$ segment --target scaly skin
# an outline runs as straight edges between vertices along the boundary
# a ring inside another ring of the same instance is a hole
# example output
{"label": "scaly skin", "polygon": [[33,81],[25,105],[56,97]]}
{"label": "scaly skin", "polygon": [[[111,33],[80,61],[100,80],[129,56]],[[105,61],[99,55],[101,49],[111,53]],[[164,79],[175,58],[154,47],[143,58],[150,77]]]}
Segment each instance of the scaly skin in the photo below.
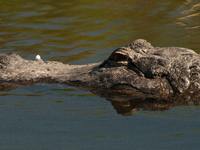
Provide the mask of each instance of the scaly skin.
{"label": "scaly skin", "polygon": [[20,86],[28,86],[35,85],[38,83],[45,83],[52,84],[56,83],[65,84],[83,89],[83,90],[96,91],[96,89],[107,90],[115,90],[122,93],[132,93],[136,95],[147,94],[162,96],[166,96],[175,93],[192,93],[200,89],[199,83],[200,83],[199,77],[200,55],[189,49],[177,47],[163,47],[165,48],[154,47],[145,40],[139,39],[124,47],[119,48],[112,53],[107,60],[101,63],[97,63],[85,65],[71,65],[53,61],[43,61],[38,55],[35,61],[25,60],[18,55],[13,53],[11,54],[0,54],[0,80],[3,86],[7,85],[15,87]]}

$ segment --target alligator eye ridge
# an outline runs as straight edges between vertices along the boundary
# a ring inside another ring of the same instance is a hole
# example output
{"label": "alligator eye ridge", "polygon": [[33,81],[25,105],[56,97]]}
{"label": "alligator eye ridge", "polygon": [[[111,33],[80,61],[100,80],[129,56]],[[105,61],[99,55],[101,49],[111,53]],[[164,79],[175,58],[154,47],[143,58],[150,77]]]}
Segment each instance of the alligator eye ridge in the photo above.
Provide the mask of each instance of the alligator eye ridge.
{"label": "alligator eye ridge", "polygon": [[122,54],[116,53],[114,55],[109,58],[109,60],[114,61],[127,61],[128,60],[128,56]]}

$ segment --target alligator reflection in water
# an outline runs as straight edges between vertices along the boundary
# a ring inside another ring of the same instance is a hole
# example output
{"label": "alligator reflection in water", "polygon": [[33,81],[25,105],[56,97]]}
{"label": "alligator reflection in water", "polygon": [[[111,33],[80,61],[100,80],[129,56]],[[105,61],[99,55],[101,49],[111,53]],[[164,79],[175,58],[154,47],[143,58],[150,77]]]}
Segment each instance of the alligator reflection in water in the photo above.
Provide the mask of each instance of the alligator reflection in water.
{"label": "alligator reflection in water", "polygon": [[182,106],[188,106],[192,104],[197,105],[199,105],[200,101],[199,102],[200,94],[200,93],[186,94],[175,94],[172,96],[165,98],[156,97],[155,95],[140,95],[128,94],[124,94],[116,92],[106,90],[100,91],[101,90],[97,90],[95,91],[91,91],[95,94],[106,99],[111,102],[112,105],[119,115],[120,114],[121,114],[125,116],[129,116],[134,114],[141,110],[150,111],[164,111],[169,110],[175,107]]}
{"label": "alligator reflection in water", "polygon": [[138,99],[134,99],[127,101],[121,101],[123,102],[118,101],[114,101],[110,100],[112,105],[113,105],[114,109],[116,109],[117,113],[125,116],[130,115],[132,115],[141,110],[152,111],[164,111],[174,108],[172,107],[181,106],[187,106],[191,105],[192,101],[195,105],[199,105],[199,100],[194,100],[194,101],[189,98],[191,97],[181,98],[177,97],[177,100],[174,96],[173,100],[167,100],[151,98]]}
{"label": "alligator reflection in water", "polygon": [[[186,94],[175,94],[170,96],[166,98],[162,97],[163,98],[154,95],[148,94],[124,93],[126,92],[122,93],[121,92],[114,90],[108,90],[93,89],[91,92],[94,94],[104,98],[109,101],[110,101],[112,105],[118,114],[120,114],[124,116],[129,116],[143,110],[148,111],[166,111],[178,106],[188,106],[192,104],[196,105],[200,105],[199,104],[200,93]],[[11,83],[6,82],[0,84],[0,91],[10,91],[16,89],[19,85]]]}

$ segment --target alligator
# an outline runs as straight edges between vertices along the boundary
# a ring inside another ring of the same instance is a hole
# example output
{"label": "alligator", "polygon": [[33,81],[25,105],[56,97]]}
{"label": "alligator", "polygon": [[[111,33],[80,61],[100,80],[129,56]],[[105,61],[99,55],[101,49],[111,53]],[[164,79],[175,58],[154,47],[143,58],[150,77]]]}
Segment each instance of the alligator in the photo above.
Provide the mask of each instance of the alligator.
{"label": "alligator", "polygon": [[100,91],[105,92],[112,91],[116,91],[119,93],[132,93],[136,97],[151,95],[161,97],[165,97],[177,93],[181,94],[186,93],[194,93],[200,90],[200,55],[190,49],[178,47],[153,47],[150,43],[143,39],[138,39],[126,46],[118,48],[103,62],[83,65],[70,65],[55,61],[43,61],[40,56],[36,56],[35,60],[27,60],[14,53],[4,54],[0,54],[0,72],[1,90],[10,90],[18,87],[19,86],[33,86],[39,83],[56,84],[63,84],[98,93]]}

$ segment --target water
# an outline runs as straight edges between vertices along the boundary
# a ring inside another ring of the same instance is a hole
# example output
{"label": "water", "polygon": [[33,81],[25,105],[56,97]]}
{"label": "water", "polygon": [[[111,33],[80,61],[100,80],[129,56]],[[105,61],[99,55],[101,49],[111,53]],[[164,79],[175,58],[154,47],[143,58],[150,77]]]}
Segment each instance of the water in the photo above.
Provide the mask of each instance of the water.
{"label": "water", "polygon": [[[26,59],[33,59],[37,54],[41,55],[43,60],[54,60],[72,64],[83,64],[96,62],[100,62],[107,58],[112,51],[119,47],[124,46],[136,39],[141,38],[146,39],[155,46],[179,46],[193,49],[200,54],[200,0],[185,0],[173,1],[165,0],[161,1],[155,0],[126,0],[128,1],[121,0],[99,1],[79,0],[67,1],[37,0],[31,1],[19,0],[16,2],[2,1],[0,7],[0,53],[14,52],[19,54]],[[5,92],[0,92],[0,134],[0,149],[6,150],[27,149],[34,150],[43,149],[68,149],[72,150],[83,149],[95,149],[99,150],[106,149],[112,150],[123,149],[188,149],[199,149],[200,126],[199,115],[200,107],[194,105],[174,107],[167,111],[139,111],[130,116],[125,116],[117,113],[110,101],[88,92],[64,85],[45,85],[41,84],[33,87],[20,87],[14,90]]]}

